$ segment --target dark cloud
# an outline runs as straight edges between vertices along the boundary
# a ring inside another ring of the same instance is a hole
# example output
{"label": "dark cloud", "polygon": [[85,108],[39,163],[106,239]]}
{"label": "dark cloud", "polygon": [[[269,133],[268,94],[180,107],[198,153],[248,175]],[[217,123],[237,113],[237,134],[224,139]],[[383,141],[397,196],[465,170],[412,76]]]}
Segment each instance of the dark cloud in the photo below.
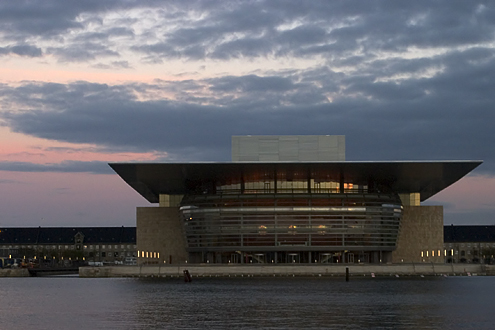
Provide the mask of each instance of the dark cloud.
{"label": "dark cloud", "polygon": [[13,54],[21,56],[32,57],[40,57],[42,54],[42,50],[39,48],[34,46],[28,45],[16,45],[14,46],[0,47],[0,55],[6,55]]}
{"label": "dark cloud", "polygon": [[0,30],[11,32],[11,37],[28,36],[35,35],[39,36],[52,37],[70,29],[80,29],[84,25],[76,20],[83,13],[96,13],[129,6],[126,4],[120,4],[120,1],[110,0],[103,2],[97,0],[79,1],[40,1],[20,0],[18,1],[4,1],[0,2]]}
{"label": "dark cloud", "polygon": [[[90,143],[111,148],[126,148],[130,151],[161,151],[170,153],[168,160],[228,160],[230,156],[230,136],[244,134],[343,134],[347,136],[347,154],[349,160],[444,159],[480,159],[486,162],[476,172],[495,174],[495,159],[491,147],[495,141],[492,125],[495,120],[493,108],[495,97],[490,91],[495,84],[495,59],[488,50],[473,49],[462,52],[448,53],[423,63],[423,68],[442,63],[442,70],[427,78],[407,76],[397,81],[376,82],[377,73],[372,67],[366,71],[349,74],[336,73],[326,68],[282,72],[265,77],[256,75],[234,76],[176,82],[157,81],[153,84],[135,84],[111,86],[81,82],[67,85],[36,83],[28,83],[16,88],[5,86],[0,90],[5,99],[26,105],[27,111],[4,111],[1,118],[13,131],[48,139],[77,143]],[[392,60],[389,64],[381,64],[386,71],[395,66],[402,73],[422,72],[422,63],[407,64]],[[165,99],[142,101],[135,98],[136,92],[152,95],[158,91],[171,92],[178,96],[175,100]]]}
{"label": "dark cloud", "polygon": [[[146,63],[161,63],[164,59],[177,58],[188,60],[210,59],[227,60],[238,58],[281,57],[319,57],[344,61],[343,56],[353,60],[355,65],[382,52],[401,52],[413,48],[420,50],[430,48],[468,47],[493,43],[495,31],[495,8],[489,1],[419,1],[397,4],[387,1],[284,1],[280,0],[260,1],[231,1],[227,4],[221,0],[174,2],[152,1],[93,1],[48,1],[5,1],[0,3],[0,40],[22,42],[34,40],[56,42],[49,52],[64,61],[91,61],[103,56],[119,54],[124,49],[140,53]],[[126,14],[133,9],[146,10],[143,15],[153,15],[153,24],[143,26],[140,19]],[[105,19],[108,13],[120,13],[122,18]],[[125,38],[125,43],[114,40],[114,38]],[[98,51],[96,46],[105,47],[105,51]],[[40,49],[37,44],[31,46]]]}
{"label": "dark cloud", "polygon": [[[265,58],[296,63],[291,71],[260,66],[256,72],[239,76],[228,74],[203,79],[176,81],[156,81],[150,84],[126,84],[113,86],[83,82],[64,84],[27,82],[18,87],[0,86],[3,123],[13,131],[48,139],[78,143],[92,143],[104,148],[123,150],[168,152],[171,160],[229,160],[230,135],[240,134],[346,134],[348,159],[486,159],[480,172],[495,173],[494,156],[490,150],[495,138],[491,125],[495,120],[493,88],[495,84],[495,7],[489,2],[416,1],[400,4],[388,1],[332,1],[322,2],[272,0],[268,1],[208,1],[184,2],[140,1],[76,2],[56,7],[54,2],[22,2],[18,5],[0,3],[0,35],[5,40],[14,38],[20,46],[28,37],[37,36],[38,40],[57,41],[44,51],[62,61],[92,61],[92,66],[101,69],[127,69],[133,66],[122,54],[137,51],[147,63],[162,63],[168,59],[195,60],[212,59],[217,62],[239,59],[256,61]],[[105,18],[106,13],[145,8],[154,21],[137,27],[138,19],[124,15],[110,24]],[[34,48],[18,49],[19,55],[43,54],[36,44],[26,43]],[[303,68],[297,66],[299,58],[315,60]],[[0,53],[13,54],[13,50],[3,47]]]}
{"label": "dark cloud", "polygon": [[120,57],[119,53],[101,44],[93,43],[87,43],[83,44],[79,44],[71,45],[67,47],[62,47],[56,48],[51,47],[47,49],[47,53],[52,54],[58,57],[60,62],[84,62],[88,61],[93,60],[100,57]]}
{"label": "dark cloud", "polygon": [[210,90],[217,92],[231,92],[236,91],[244,93],[268,91],[282,93],[296,88],[290,78],[273,76],[265,77],[261,77],[254,75],[250,75],[246,76],[238,77],[231,76],[227,76],[220,78],[208,80],[212,83]]}
{"label": "dark cloud", "polygon": [[128,69],[130,69],[132,68],[128,61],[112,61],[112,62],[108,64],[100,63],[93,65],[94,68],[108,70]]}
{"label": "dark cloud", "polygon": [[432,47],[458,47],[492,42],[494,37],[494,23],[495,11],[493,6],[483,5],[483,2],[427,2],[419,1],[396,6],[387,1],[319,2],[303,3],[299,1],[288,2],[282,1],[239,2],[230,6],[214,6],[202,7],[205,13],[201,19],[187,22],[187,27],[180,27],[165,34],[160,42],[150,45],[134,45],[133,49],[145,53],[149,56],[158,56],[196,59],[205,58],[226,59],[237,58],[254,58],[262,56],[333,56],[337,54],[351,56],[355,53],[371,54],[382,51],[404,51],[412,47],[420,49]]}

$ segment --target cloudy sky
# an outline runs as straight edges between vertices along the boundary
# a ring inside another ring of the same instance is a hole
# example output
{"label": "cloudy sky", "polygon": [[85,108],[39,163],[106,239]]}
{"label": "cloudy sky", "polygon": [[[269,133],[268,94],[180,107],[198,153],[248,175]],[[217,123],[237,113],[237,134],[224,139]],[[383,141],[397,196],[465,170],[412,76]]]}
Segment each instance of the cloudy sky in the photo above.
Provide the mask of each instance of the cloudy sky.
{"label": "cloudy sky", "polygon": [[270,1],[146,1],[142,0],[28,1],[0,1],[0,226],[135,225],[135,207],[150,205],[110,170],[108,162],[230,161],[230,136],[250,134],[345,134],[347,160],[484,160],[483,164],[467,177],[430,199],[428,204],[444,204],[446,224],[495,224],[495,5],[493,1]]}

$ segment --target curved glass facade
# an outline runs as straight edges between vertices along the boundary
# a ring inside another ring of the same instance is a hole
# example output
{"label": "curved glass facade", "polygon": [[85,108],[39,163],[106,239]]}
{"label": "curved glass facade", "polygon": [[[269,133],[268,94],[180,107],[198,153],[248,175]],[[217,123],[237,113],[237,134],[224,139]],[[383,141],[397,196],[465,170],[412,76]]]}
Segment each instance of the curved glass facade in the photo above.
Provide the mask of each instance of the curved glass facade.
{"label": "curved glass facade", "polygon": [[255,193],[234,194],[222,193],[184,196],[180,208],[188,246],[188,252],[201,262],[322,262],[338,262],[346,255],[361,256],[364,262],[378,261],[381,257],[377,253],[395,250],[396,246],[402,212],[401,200],[395,194],[358,193],[357,189],[350,193],[281,193],[273,194],[266,190]]}

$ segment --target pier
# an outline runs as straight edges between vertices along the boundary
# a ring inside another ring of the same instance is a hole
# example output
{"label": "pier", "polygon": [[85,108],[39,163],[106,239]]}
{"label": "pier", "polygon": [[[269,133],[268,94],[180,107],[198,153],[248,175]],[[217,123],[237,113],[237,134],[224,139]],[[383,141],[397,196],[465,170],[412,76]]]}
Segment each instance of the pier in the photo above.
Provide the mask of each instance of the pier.
{"label": "pier", "polygon": [[94,267],[79,267],[79,277],[137,277],[141,278],[162,277],[183,277],[184,271],[188,271],[191,277],[239,277],[272,276],[346,276],[346,268],[349,272],[349,276],[386,276],[438,276],[442,275],[449,276],[466,275],[495,275],[495,266],[480,264],[432,264],[423,263],[419,264],[362,265],[218,265],[194,264],[151,266],[116,266]]}

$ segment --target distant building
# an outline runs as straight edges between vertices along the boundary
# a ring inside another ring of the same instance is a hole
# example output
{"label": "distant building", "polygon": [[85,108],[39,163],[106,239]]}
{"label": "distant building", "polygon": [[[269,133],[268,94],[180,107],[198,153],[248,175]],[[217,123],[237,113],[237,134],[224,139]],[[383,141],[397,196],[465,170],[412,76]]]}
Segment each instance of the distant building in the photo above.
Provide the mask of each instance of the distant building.
{"label": "distant building", "polygon": [[445,259],[447,263],[483,263],[490,264],[494,263],[495,247],[495,226],[485,226],[452,225],[444,227],[444,251]]}
{"label": "distant building", "polygon": [[136,227],[39,227],[37,228],[0,228],[0,255],[6,257],[43,260],[49,262],[72,261],[119,262],[136,258]]}
{"label": "distant building", "polygon": [[116,163],[110,165],[127,183],[151,203],[158,203],[158,207],[138,207],[137,212],[137,247],[139,264],[177,263],[328,263],[444,262],[443,231],[443,206],[422,206],[421,203],[460,179],[479,165],[482,161],[345,161],[345,136],[233,136],[232,141],[232,163]]}

